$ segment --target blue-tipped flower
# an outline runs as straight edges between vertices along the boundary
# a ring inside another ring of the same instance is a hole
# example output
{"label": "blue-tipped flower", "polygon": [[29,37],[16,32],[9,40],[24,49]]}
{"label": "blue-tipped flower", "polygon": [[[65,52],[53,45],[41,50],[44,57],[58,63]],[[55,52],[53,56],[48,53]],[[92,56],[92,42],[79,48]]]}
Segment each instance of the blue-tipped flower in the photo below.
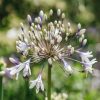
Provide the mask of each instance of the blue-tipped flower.
{"label": "blue-tipped flower", "polygon": [[23,77],[29,77],[31,75],[30,64],[30,59],[28,60],[24,63],[23,62],[24,66],[23,73]]}
{"label": "blue-tipped flower", "polygon": [[20,64],[14,66],[10,68],[6,68],[5,71],[5,76],[10,77],[8,78],[13,78],[15,76],[17,81],[19,73],[23,70],[23,76],[25,77],[29,77],[31,75],[30,64],[30,59],[22,63],[18,63]]}
{"label": "blue-tipped flower", "polygon": [[72,67],[67,63],[67,60],[66,62],[63,58],[62,60],[64,64],[64,67],[65,71],[66,71],[71,74],[73,71]]}
{"label": "blue-tipped flower", "polygon": [[36,85],[36,93],[40,92],[38,91],[40,90],[44,91],[44,86],[42,81],[42,77],[41,74],[39,74],[36,80],[34,80],[30,81],[30,87],[29,88],[31,89],[35,87]]}
{"label": "blue-tipped flower", "polygon": [[88,72],[92,74],[93,70],[93,66],[92,68],[93,64],[95,64],[97,62],[95,58],[89,61],[86,61],[83,63],[84,67],[84,69],[87,73]]}
{"label": "blue-tipped flower", "polygon": [[82,60],[82,62],[85,68],[83,69],[87,72],[93,73],[92,72],[93,70],[92,65],[96,63],[97,62],[95,58],[91,60],[89,59],[93,57],[92,52],[87,51],[89,52],[84,52],[76,51],[80,56]]}

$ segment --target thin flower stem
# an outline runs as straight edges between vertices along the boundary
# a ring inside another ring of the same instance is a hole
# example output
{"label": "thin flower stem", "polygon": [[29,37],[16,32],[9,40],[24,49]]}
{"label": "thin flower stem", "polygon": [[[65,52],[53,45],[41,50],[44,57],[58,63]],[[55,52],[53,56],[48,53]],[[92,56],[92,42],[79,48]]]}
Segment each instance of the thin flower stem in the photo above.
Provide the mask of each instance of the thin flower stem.
{"label": "thin flower stem", "polygon": [[[3,100],[3,76],[0,76],[0,100]],[[3,66],[0,66],[0,70],[1,72],[1,67]]]}
{"label": "thin flower stem", "polygon": [[70,60],[72,60],[79,63],[84,64],[83,62],[76,60],[72,58],[67,57],[63,57]]}
{"label": "thin flower stem", "polygon": [[48,100],[51,100],[51,71],[52,65],[48,64],[48,85],[47,96]]}
{"label": "thin flower stem", "polygon": [[26,90],[25,93],[26,91],[25,96],[25,100],[28,100],[29,96],[29,91],[30,93],[29,88],[29,79],[27,79],[29,78],[25,79],[25,86]]}

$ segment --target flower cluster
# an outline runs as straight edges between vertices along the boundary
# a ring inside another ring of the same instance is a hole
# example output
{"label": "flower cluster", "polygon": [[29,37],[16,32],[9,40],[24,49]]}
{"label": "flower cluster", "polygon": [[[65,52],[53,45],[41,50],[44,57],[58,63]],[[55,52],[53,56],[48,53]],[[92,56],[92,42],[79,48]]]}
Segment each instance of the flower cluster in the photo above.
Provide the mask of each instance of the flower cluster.
{"label": "flower cluster", "polygon": [[[66,23],[65,19],[65,15],[59,8],[56,13],[51,10],[50,11],[48,15],[41,10],[39,13],[39,16],[35,17],[34,19],[29,15],[27,16],[28,24],[29,24],[28,31],[25,30],[24,25],[25,24],[21,23],[21,28],[22,32],[23,33],[19,34],[18,39],[16,42],[16,47],[18,52],[27,58],[29,58],[24,62],[19,62],[12,58],[10,58],[10,61],[15,64],[15,66],[10,68],[6,68],[5,71],[5,75],[11,78],[13,78],[13,76],[16,76],[16,79],[18,79],[18,76],[21,71],[23,71],[23,76],[25,77],[29,77],[31,74],[30,65],[31,61],[33,63],[37,63],[41,61],[43,61],[48,62],[51,66],[52,64],[52,63],[56,61],[61,63],[63,69],[70,74],[72,74],[74,71],[73,67],[71,66],[67,60],[77,61],[83,65],[83,70],[86,72],[92,73],[93,70],[92,65],[96,62],[97,62],[95,58],[91,60],[92,56],[93,58],[92,52],[82,52],[80,48],[80,46],[82,47],[86,45],[87,41],[87,39],[85,39],[85,35],[86,29],[82,29],[80,24],[77,25],[77,29],[76,32],[73,32],[70,22]],[[36,86],[36,92],[38,93],[40,89],[43,91],[44,91],[44,86],[42,80],[42,73],[39,73],[38,77],[36,80],[30,81],[30,88],[32,88]],[[81,61],[71,58],[74,53],[75,53],[81,57]],[[79,46],[76,47],[74,46],[75,42],[73,38],[74,36],[75,40],[78,40]],[[57,17],[55,21],[53,18],[53,14],[54,15]],[[74,41],[74,44],[70,44],[73,43]],[[52,22],[51,20],[52,18]]]}

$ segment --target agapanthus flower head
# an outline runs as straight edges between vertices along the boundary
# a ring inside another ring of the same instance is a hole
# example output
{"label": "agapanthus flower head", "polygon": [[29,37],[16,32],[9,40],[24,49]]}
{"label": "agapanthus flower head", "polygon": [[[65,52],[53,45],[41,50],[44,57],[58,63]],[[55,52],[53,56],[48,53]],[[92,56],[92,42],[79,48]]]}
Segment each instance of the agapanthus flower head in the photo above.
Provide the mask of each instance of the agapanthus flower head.
{"label": "agapanthus flower head", "polygon": [[[41,61],[45,61],[46,62],[50,64],[48,65],[53,65],[54,62],[60,62],[64,70],[70,74],[71,74],[74,72],[74,68],[69,64],[68,60],[75,61],[76,61],[84,66],[84,71],[92,73],[93,68],[92,67],[93,64],[97,62],[96,59],[90,59],[93,57],[92,52],[82,52],[80,48],[81,46],[81,48],[85,46],[87,42],[87,40],[85,37],[85,35],[86,29],[82,28],[80,22],[77,26],[77,27],[76,31],[73,31],[72,25],[68,22],[65,21],[65,14],[59,9],[58,9],[56,14],[52,12],[54,11],[51,9],[48,15],[41,10],[39,13],[39,15],[37,17],[33,18],[29,15],[27,17],[29,28],[28,26],[28,31],[26,31],[23,23],[21,23],[21,27],[22,33],[18,35],[18,39],[16,42],[16,48],[18,52],[25,56],[28,60],[27,60],[22,63],[21,62],[14,66],[14,67],[6,69],[5,73],[9,76],[11,77],[14,75],[18,76],[19,72],[23,70],[23,76],[26,77],[31,75],[30,64],[33,63],[37,63]],[[44,90],[44,86],[41,77],[42,77],[42,73],[41,73],[36,80],[30,81],[30,88],[34,88],[32,87],[36,86],[36,91],[39,92],[39,89]],[[75,53],[77,54],[81,57],[81,61],[79,61],[71,56]],[[16,63],[16,61],[12,59],[11,60],[11,61]],[[53,19],[53,15],[57,16],[55,17],[57,18]],[[78,40],[79,45],[76,46],[77,42]],[[43,68],[45,68],[44,66]]]}

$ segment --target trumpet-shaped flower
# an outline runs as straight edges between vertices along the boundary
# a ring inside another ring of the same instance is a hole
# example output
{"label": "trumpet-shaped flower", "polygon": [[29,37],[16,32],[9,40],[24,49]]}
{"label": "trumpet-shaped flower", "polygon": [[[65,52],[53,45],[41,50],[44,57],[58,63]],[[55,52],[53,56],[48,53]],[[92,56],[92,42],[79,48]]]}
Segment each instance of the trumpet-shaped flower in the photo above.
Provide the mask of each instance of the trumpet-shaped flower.
{"label": "trumpet-shaped flower", "polygon": [[30,59],[28,60],[24,63],[22,64],[24,64],[23,75],[25,77],[27,77],[31,75],[30,64]]}
{"label": "trumpet-shaped flower", "polygon": [[96,63],[97,62],[95,58],[89,61],[85,61],[83,64],[85,68],[84,69],[85,71],[91,73],[92,75],[93,69],[92,65]]}
{"label": "trumpet-shaped flower", "polygon": [[93,57],[92,52],[86,51],[88,52],[84,52],[76,51],[80,56],[82,60],[85,60],[86,58],[86,60]]}
{"label": "trumpet-shaped flower", "polygon": [[15,77],[17,81],[19,73],[22,69],[22,66],[19,70],[20,65],[16,65],[16,66],[10,68],[6,68],[5,71],[5,76],[9,77],[7,78],[11,78],[12,79],[15,75]]}
{"label": "trumpet-shaped flower", "polygon": [[97,62],[95,58],[91,60],[88,58],[92,58],[93,57],[92,52],[89,52],[89,51],[85,53],[86,52],[83,52],[77,51],[77,54],[78,52],[82,60],[82,62],[85,68],[83,69],[87,72],[93,73],[92,72],[93,70],[92,65],[96,63]]}
{"label": "trumpet-shaped flower", "polygon": [[67,63],[67,60],[66,62],[63,58],[62,60],[64,64],[64,67],[65,71],[66,71],[70,73],[74,72],[73,71],[72,67]]}
{"label": "trumpet-shaped flower", "polygon": [[21,63],[19,63],[19,64],[14,66],[10,68],[6,68],[5,71],[5,75],[10,78],[13,78],[13,76],[16,76],[16,79],[18,79],[18,76],[21,70],[22,71],[23,69],[23,76],[26,77],[31,75],[30,66],[29,67],[30,61],[30,59],[25,62]]}
{"label": "trumpet-shaped flower", "polygon": [[36,85],[36,93],[38,93],[40,89],[43,91],[44,91],[44,86],[42,81],[42,77],[41,74],[39,74],[36,80],[34,80],[30,81],[30,87],[29,88],[31,89],[35,87]]}

